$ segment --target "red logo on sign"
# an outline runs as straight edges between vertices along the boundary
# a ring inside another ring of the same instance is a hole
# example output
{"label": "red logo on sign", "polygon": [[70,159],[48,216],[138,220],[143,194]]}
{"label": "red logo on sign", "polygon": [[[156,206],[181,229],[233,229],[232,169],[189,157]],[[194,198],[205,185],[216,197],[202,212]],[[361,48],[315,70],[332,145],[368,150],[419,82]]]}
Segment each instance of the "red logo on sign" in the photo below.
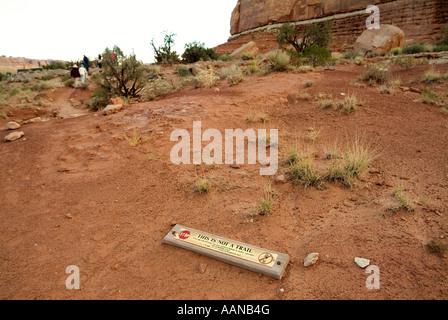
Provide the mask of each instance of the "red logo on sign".
{"label": "red logo on sign", "polygon": [[274,259],[272,255],[273,254],[267,253],[262,253],[258,258],[259,262],[262,264],[270,264],[273,260]]}
{"label": "red logo on sign", "polygon": [[183,240],[187,239],[189,238],[191,234],[190,235],[190,231],[186,230],[184,231],[183,231],[179,234],[179,238]]}

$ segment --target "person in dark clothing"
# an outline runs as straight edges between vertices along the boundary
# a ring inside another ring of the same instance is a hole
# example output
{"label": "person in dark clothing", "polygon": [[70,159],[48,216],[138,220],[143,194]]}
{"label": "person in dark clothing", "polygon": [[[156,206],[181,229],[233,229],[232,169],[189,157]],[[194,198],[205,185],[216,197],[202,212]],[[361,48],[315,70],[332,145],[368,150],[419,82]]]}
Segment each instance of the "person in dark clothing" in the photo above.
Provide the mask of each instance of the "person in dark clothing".
{"label": "person in dark clothing", "polygon": [[75,88],[77,88],[78,82],[78,80],[80,77],[79,67],[75,64],[72,68],[70,74],[73,79],[74,77]]}
{"label": "person in dark clothing", "polygon": [[102,68],[102,57],[100,54],[98,57],[98,66],[101,70]]}
{"label": "person in dark clothing", "polygon": [[89,59],[84,55],[83,59],[83,63],[85,68],[88,73],[89,69]]}

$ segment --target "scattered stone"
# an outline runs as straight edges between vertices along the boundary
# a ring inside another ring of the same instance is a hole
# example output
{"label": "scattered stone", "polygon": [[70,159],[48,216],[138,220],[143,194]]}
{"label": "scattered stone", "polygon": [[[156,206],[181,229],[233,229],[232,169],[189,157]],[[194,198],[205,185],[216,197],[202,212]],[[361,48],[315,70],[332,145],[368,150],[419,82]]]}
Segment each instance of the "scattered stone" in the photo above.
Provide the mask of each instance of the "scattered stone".
{"label": "scattered stone", "polygon": [[254,41],[250,41],[234,51],[234,52],[231,53],[231,57],[235,59],[239,59],[246,55],[255,57],[256,56],[258,55],[259,51],[259,49]]}
{"label": "scattered stone", "polygon": [[19,139],[23,136],[24,136],[24,132],[19,132],[15,131],[17,132],[13,132],[9,134],[5,137],[5,141],[10,141],[8,142],[13,141]]}
{"label": "scattered stone", "polygon": [[69,219],[73,219],[73,215],[71,213],[67,213],[66,215],[65,213],[65,218]]}
{"label": "scattered stone", "polygon": [[354,45],[354,50],[359,52],[368,53],[381,54],[389,51],[394,48],[401,47],[405,44],[405,39],[403,30],[395,26],[386,24],[381,24],[381,29],[367,29],[359,36]]}
{"label": "scattered stone", "polygon": [[28,124],[32,123],[41,122],[42,119],[39,117],[35,117],[37,118],[34,118],[24,121],[23,124]]}
{"label": "scattered stone", "polygon": [[21,127],[20,124],[14,121],[11,121],[6,124],[6,130],[13,130],[17,129]]}
{"label": "scattered stone", "polygon": [[285,175],[280,175],[276,177],[275,180],[276,183],[286,183],[287,181]]}
{"label": "scattered stone", "polygon": [[420,94],[421,92],[421,90],[417,88],[410,88],[409,90],[414,93],[416,93]]}
{"label": "scattered stone", "polygon": [[317,262],[319,257],[319,253],[310,253],[304,260],[304,266],[307,267],[313,265]]}
{"label": "scattered stone", "polygon": [[123,100],[121,98],[117,97],[118,98],[110,99],[109,101],[109,105],[123,105],[125,104]]}
{"label": "scattered stone", "polygon": [[370,265],[370,260],[363,258],[356,257],[355,256],[354,261],[360,268],[365,268]]}
{"label": "scattered stone", "polygon": [[204,263],[200,263],[199,268],[200,273],[203,274],[205,273],[208,267],[208,264]]}
{"label": "scattered stone", "polygon": [[122,110],[123,106],[124,105],[109,105],[103,110],[103,114],[106,115],[110,115],[118,112]]}

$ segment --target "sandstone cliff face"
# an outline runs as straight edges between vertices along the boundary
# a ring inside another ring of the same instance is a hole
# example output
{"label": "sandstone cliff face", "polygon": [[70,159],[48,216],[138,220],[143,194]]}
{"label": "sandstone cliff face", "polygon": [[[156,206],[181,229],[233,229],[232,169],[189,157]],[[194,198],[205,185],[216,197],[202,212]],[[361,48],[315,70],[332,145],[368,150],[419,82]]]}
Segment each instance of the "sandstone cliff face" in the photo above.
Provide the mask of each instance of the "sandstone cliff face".
{"label": "sandstone cliff face", "polygon": [[232,36],[227,46],[218,46],[218,51],[228,51],[254,39],[261,51],[275,48],[275,33],[283,22],[296,22],[299,28],[303,28],[316,21],[330,20],[332,24],[333,42],[333,50],[351,49],[358,36],[366,29],[365,22],[370,14],[364,12],[368,5],[377,5],[381,12],[381,23],[393,25],[403,29],[405,36],[405,40],[409,43],[425,42],[434,43],[443,30],[444,25],[448,22],[448,0],[443,0],[238,0],[231,19],[231,32]]}

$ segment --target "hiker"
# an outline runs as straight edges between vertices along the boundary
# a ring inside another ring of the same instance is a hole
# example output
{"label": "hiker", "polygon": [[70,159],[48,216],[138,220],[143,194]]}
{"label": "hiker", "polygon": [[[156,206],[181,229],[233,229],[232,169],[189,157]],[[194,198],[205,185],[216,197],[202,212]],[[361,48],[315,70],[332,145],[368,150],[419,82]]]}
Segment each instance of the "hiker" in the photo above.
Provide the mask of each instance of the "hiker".
{"label": "hiker", "polygon": [[85,65],[81,65],[79,69],[79,72],[81,80],[82,85],[84,86],[85,81],[87,77],[87,71],[85,67],[83,66]]}
{"label": "hiker", "polygon": [[75,88],[77,88],[78,82],[78,78],[80,78],[80,75],[79,68],[76,64],[72,66],[71,72],[70,74],[73,79],[74,77]]}
{"label": "hiker", "polygon": [[117,54],[113,51],[111,54],[111,58],[114,62],[115,61]]}
{"label": "hiker", "polygon": [[100,54],[98,57],[98,66],[101,70],[102,68],[102,57]]}
{"label": "hiker", "polygon": [[89,59],[84,55],[83,59],[83,63],[85,68],[88,74],[89,68]]}

